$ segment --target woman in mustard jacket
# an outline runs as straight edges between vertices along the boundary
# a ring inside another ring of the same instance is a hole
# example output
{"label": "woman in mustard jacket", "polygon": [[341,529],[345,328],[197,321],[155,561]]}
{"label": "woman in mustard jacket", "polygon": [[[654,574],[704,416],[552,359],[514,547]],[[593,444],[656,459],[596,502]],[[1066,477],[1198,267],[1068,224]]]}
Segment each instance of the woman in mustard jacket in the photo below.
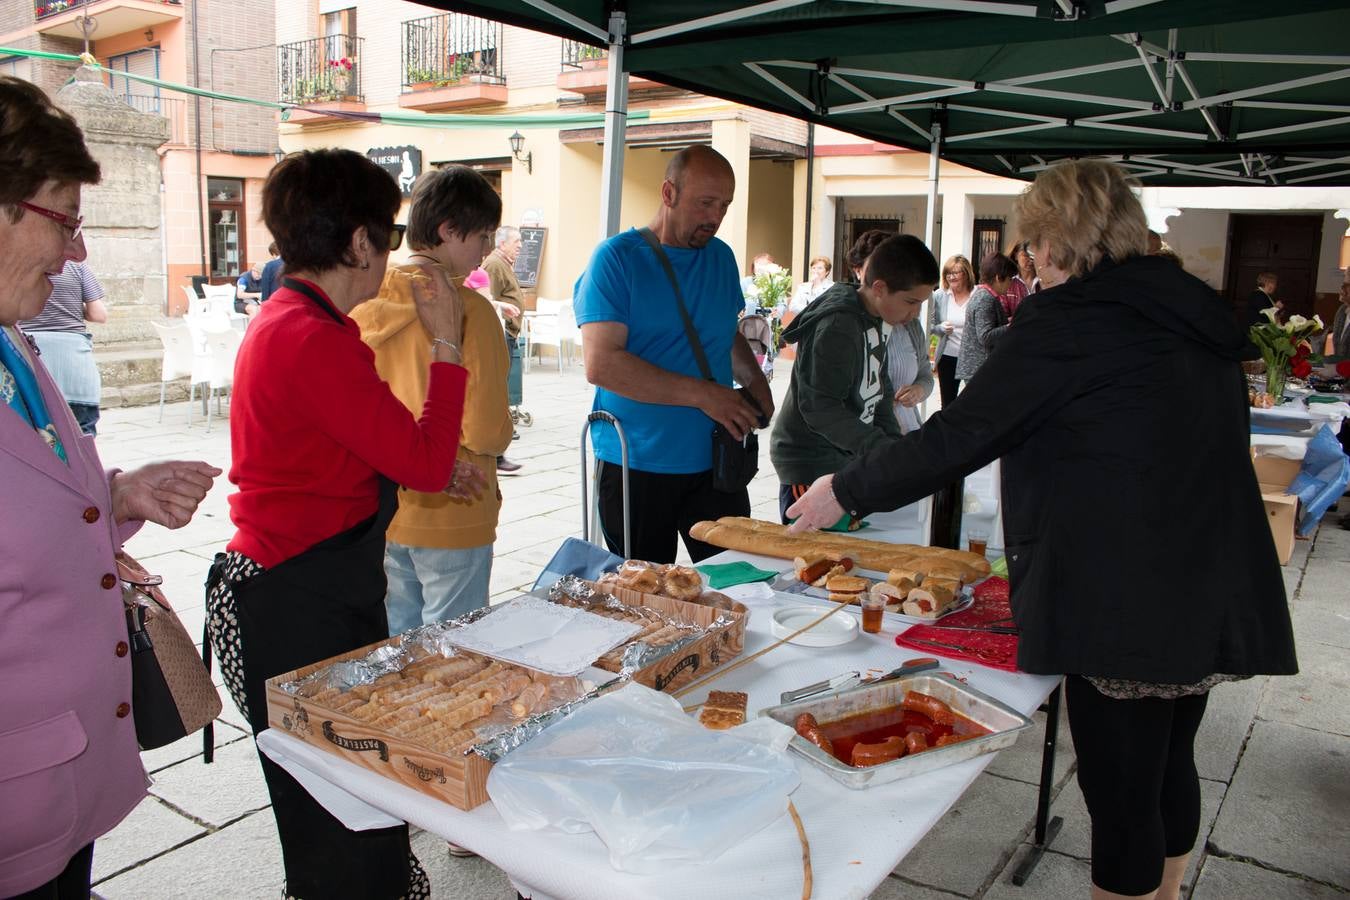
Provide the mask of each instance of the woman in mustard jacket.
{"label": "woman in mustard jacket", "polygon": [[501,200],[484,177],[466,166],[452,166],[420,175],[413,193],[406,235],[414,252],[408,265],[389,268],[378,296],[355,309],[351,317],[361,326],[363,340],[374,350],[377,372],[409,410],[421,411],[426,397],[430,337],[418,317],[412,295],[412,280],[425,265],[443,270],[457,291],[463,308],[462,363],[468,375],[457,459],[475,465],[487,477],[486,489],[474,499],[400,489],[399,508],[387,532],[385,567],[388,583],[386,602],[390,633],[459,616],[487,605],[494,543],[501,498],[496,481],[496,461],[509,447],[513,432],[507,394],[509,359],[500,323],[490,302],[473,290],[461,288],[464,278],[477,267],[490,247],[501,213]]}

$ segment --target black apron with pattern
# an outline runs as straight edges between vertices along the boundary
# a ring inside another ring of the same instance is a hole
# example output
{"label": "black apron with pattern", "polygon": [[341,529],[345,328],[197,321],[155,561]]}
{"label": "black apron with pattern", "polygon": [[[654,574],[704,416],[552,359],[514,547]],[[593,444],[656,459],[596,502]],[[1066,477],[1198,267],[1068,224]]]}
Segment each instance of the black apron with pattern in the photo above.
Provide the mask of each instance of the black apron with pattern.
{"label": "black apron with pattern", "polygon": [[[264,682],[269,678],[389,637],[385,607],[386,579],[383,565],[385,533],[398,507],[396,484],[381,475],[378,510],[373,516],[254,576],[233,585],[240,634],[250,723],[255,735],[268,726]],[[287,896],[323,900],[392,900],[409,893],[411,866],[407,825],[363,831],[348,830],[282,768],[260,753],[283,851]],[[307,296],[340,323],[337,313],[305,284],[288,278],[282,284]]]}

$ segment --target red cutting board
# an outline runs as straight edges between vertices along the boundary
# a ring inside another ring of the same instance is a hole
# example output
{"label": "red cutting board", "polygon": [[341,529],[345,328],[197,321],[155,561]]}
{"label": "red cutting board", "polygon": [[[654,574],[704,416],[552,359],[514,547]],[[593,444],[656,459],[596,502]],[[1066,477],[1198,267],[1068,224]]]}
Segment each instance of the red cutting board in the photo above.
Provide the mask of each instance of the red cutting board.
{"label": "red cutting board", "polygon": [[[970,662],[1006,671],[1016,671],[1018,636],[1012,635],[950,629],[943,626],[979,626],[989,624],[1012,625],[1008,581],[993,575],[974,588],[974,602],[969,608],[941,619],[940,623],[915,625],[896,637],[897,645],[922,652]],[[913,639],[932,640],[966,649],[961,650],[938,647],[917,643]]]}

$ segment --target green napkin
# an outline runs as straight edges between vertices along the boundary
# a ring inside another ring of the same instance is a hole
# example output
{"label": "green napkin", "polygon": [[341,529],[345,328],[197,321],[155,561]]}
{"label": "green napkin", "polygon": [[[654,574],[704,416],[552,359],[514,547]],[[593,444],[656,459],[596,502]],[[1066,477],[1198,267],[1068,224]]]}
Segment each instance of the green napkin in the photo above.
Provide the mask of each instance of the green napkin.
{"label": "green napkin", "polygon": [[1310,403],[1328,403],[1326,404],[1341,402],[1343,398],[1333,395],[1324,395],[1314,394],[1305,398],[1305,402]]}
{"label": "green napkin", "polygon": [[745,561],[738,561],[733,563],[700,565],[695,568],[708,577],[710,587],[718,590],[736,585],[774,580],[779,573],[760,569]]}

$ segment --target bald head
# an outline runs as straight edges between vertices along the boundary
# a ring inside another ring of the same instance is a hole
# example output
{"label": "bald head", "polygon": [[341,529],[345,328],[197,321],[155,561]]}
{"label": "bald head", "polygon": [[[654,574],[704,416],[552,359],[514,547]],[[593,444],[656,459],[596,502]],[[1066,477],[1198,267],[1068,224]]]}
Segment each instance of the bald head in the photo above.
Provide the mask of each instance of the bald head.
{"label": "bald head", "polygon": [[734,174],[731,164],[719,153],[707,145],[692,145],[675,153],[669,161],[665,174],[665,180],[674,185],[677,191],[682,190],[688,178],[705,176],[731,178],[734,185]]}
{"label": "bald head", "polygon": [[730,163],[720,154],[708,146],[694,145],[677,152],[669,161],[661,189],[662,204],[651,226],[665,245],[700,250],[713,239],[733,199],[735,187],[735,177]]}

